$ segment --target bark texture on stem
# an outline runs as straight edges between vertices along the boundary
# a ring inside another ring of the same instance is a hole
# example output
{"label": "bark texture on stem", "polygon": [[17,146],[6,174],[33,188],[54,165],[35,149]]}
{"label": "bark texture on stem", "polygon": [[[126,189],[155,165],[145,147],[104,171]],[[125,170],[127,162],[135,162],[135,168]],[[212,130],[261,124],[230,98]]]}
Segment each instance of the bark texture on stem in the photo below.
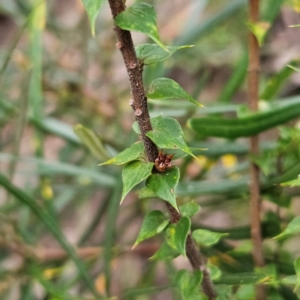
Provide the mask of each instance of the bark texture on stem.
{"label": "bark texture on stem", "polygon": [[[258,166],[252,162],[250,166],[250,174],[251,178],[250,189],[250,211],[251,233],[253,248],[253,252],[252,254],[254,263],[256,267],[264,267],[264,261],[261,228],[261,219],[260,221],[261,209],[260,188],[259,179],[260,171]],[[249,108],[253,111],[258,111],[259,95],[259,84],[260,62],[259,44],[257,39],[254,34],[250,32],[249,37],[249,57],[248,80],[248,100]],[[259,0],[249,0],[249,16],[250,22],[254,23],[259,20]],[[250,138],[250,153],[255,156],[259,154],[259,136],[254,136]],[[267,298],[265,286],[259,285],[256,289],[256,300],[263,300]]]}
{"label": "bark texture on stem", "polygon": [[[136,55],[130,31],[123,30],[117,26],[113,29],[115,30],[118,40],[117,46],[120,50],[122,54],[127,71],[131,87],[132,97],[134,98],[130,102],[135,114],[135,118],[140,128],[141,132],[142,139],[144,143],[147,157],[150,162],[154,162],[158,156],[158,152],[157,148],[153,142],[145,135],[147,132],[152,130],[147,104],[147,99],[145,93],[143,84],[142,71],[143,66],[139,64]],[[125,10],[125,5],[122,0],[110,0],[109,3],[112,13],[114,19],[117,15]]]}
{"label": "bark texture on stem", "polygon": [[[150,162],[154,162],[158,155],[158,150],[156,146],[145,134],[152,129],[149,113],[148,111],[147,100],[144,90],[142,75],[143,69],[143,65],[140,65],[137,59],[133,43],[130,32],[122,29],[117,26],[113,29],[115,30],[118,40],[117,46],[121,51],[128,75],[131,87],[131,90],[133,98],[130,103],[134,111],[136,121],[137,121],[140,129],[143,142],[145,146],[145,150],[147,157]],[[203,276],[202,285],[203,291],[207,296],[209,300],[212,300],[216,298],[216,294],[203,258],[202,255],[189,234],[186,243],[186,254],[194,270],[199,269],[203,272]],[[114,18],[120,13],[125,10],[125,5],[122,0],[109,0],[109,4]],[[180,213],[173,208],[167,201],[166,204],[170,217],[170,223],[177,223],[181,217]]]}

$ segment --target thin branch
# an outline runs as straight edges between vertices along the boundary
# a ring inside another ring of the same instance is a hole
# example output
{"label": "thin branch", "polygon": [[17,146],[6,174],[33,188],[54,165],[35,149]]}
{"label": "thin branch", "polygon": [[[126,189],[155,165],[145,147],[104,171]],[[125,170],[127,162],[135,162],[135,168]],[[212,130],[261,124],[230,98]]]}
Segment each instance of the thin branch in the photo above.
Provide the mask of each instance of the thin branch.
{"label": "thin branch", "polygon": [[[264,267],[264,260],[262,243],[261,224],[260,216],[261,214],[261,205],[260,192],[259,177],[260,171],[258,166],[253,161],[250,166],[251,183],[250,184],[250,201],[251,231],[251,235],[253,247],[253,251],[252,256],[256,267]],[[259,46],[258,41],[254,34],[250,32],[249,39],[249,57],[248,80],[248,100],[249,108],[253,111],[258,111],[259,94],[258,96],[259,88],[259,74],[260,70],[259,53]],[[249,14],[250,22],[256,23],[259,18],[259,0],[249,0]],[[250,153],[253,155],[258,155],[259,151],[259,136],[254,136],[250,138]],[[262,300],[266,299],[266,288],[260,284],[256,289],[256,300]]]}
{"label": "thin branch", "polygon": [[[143,65],[139,64],[135,52],[130,32],[122,29],[115,25],[115,30],[118,40],[117,46],[120,50],[122,54],[124,62],[126,66],[131,88],[133,99],[129,101],[134,111],[136,122],[137,120],[141,133],[142,139],[144,143],[147,157],[150,162],[154,162],[158,155],[158,150],[156,146],[146,135],[147,132],[152,130],[148,108],[146,95],[145,95],[142,76],[143,69]],[[187,256],[194,270],[199,268],[203,273],[203,277],[202,286],[204,293],[208,296],[209,300],[215,299],[216,295],[202,256],[198,248],[197,248],[190,235],[189,234],[186,243],[186,250]],[[122,0],[109,0],[109,3],[113,17],[114,18],[120,13],[125,10],[125,5]],[[175,210],[168,202],[166,204],[170,217],[170,222],[176,223],[181,217],[180,213]]]}

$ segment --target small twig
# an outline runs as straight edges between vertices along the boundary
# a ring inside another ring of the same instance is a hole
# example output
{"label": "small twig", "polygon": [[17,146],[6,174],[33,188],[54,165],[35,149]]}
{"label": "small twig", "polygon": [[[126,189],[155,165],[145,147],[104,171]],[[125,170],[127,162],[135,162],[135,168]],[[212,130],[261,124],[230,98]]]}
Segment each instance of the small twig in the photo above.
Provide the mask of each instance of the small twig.
{"label": "small twig", "polygon": [[[251,227],[251,235],[253,246],[253,251],[252,256],[256,267],[263,267],[264,263],[261,228],[261,219],[260,221],[261,207],[260,192],[259,175],[260,171],[258,166],[253,162],[251,162],[250,169],[251,178],[250,191],[250,205]],[[259,74],[260,70],[259,53],[259,45],[257,39],[254,34],[250,32],[249,39],[249,57],[248,80],[248,100],[249,106],[252,111],[257,111],[259,99],[258,93],[259,89]],[[259,16],[259,0],[249,0],[249,5],[250,13],[249,11],[250,22],[257,23]],[[254,136],[250,138],[250,153],[253,155],[258,155],[259,151],[259,136]],[[256,300],[262,300],[266,299],[266,287],[260,284],[256,289]]]}
{"label": "small twig", "polygon": [[[147,98],[145,94],[142,76],[143,66],[139,64],[135,52],[130,32],[122,29],[115,25],[115,30],[118,40],[117,46],[120,50],[122,54],[124,62],[126,66],[131,88],[133,98],[129,103],[132,107],[135,113],[135,118],[138,123],[143,141],[145,146],[145,150],[147,157],[150,162],[154,162],[158,155],[158,150],[156,146],[146,135],[147,132],[152,130],[147,102]],[[204,292],[210,300],[217,298],[208,272],[205,265],[202,255],[189,234],[186,243],[186,250],[187,256],[194,270],[200,269],[203,273],[202,287]],[[114,18],[120,13],[125,10],[125,5],[122,0],[109,0],[109,3],[113,17]],[[168,202],[166,204],[170,217],[170,222],[174,223],[178,222],[181,217],[180,213],[173,208]]]}

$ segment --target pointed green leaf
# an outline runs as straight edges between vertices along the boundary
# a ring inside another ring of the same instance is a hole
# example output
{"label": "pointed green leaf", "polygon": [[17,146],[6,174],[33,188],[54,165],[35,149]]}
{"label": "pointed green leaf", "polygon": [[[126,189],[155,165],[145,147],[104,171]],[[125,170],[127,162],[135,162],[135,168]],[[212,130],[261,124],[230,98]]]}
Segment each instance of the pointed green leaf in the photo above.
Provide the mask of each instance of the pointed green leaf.
{"label": "pointed green leaf", "polygon": [[147,97],[154,100],[157,99],[159,100],[164,99],[186,99],[195,104],[199,106],[201,106],[201,104],[199,103],[182,88],[178,83],[171,79],[167,78],[158,78],[153,81],[150,85],[148,90]]}
{"label": "pointed green leaf", "polygon": [[248,22],[246,24],[249,29],[255,36],[260,46],[262,46],[263,42],[267,32],[270,27],[270,23],[266,22],[258,22],[254,23]]}
{"label": "pointed green leaf", "polygon": [[298,118],[300,114],[300,104],[291,102],[278,108],[275,108],[270,111],[261,113],[257,113],[250,116],[232,119],[211,117],[205,118],[193,118],[188,120],[188,126],[202,136],[209,136],[229,138],[233,139],[235,138],[252,136],[278,125],[282,124],[295,118]]}
{"label": "pointed green leaf", "polygon": [[195,291],[199,293],[199,286],[201,282],[202,278],[202,273],[200,270],[196,270],[192,272],[185,270],[179,270],[175,277],[176,284],[180,290],[182,295],[185,300],[189,300],[193,298],[190,297],[195,294]]}
{"label": "pointed green leaf", "polygon": [[219,284],[236,285],[255,284],[261,283],[266,281],[269,277],[265,274],[254,272],[247,272],[245,273],[237,273],[231,274],[233,273],[227,274],[223,274],[219,279],[215,280],[215,283]]}
{"label": "pointed green leaf", "polygon": [[123,185],[123,189],[121,203],[130,190],[139,183],[144,180],[151,175],[154,163],[149,163],[138,161],[134,161],[129,163],[124,167],[122,174]]}
{"label": "pointed green leaf", "polygon": [[[152,118],[150,119],[153,129],[156,126],[159,121],[163,119],[163,117],[161,116],[157,116],[159,117]],[[138,134],[141,134],[139,126],[137,122],[135,121],[132,126],[133,130]]]}
{"label": "pointed green leaf", "polygon": [[296,291],[300,285],[300,257],[296,259],[294,263],[294,267],[296,272],[297,282],[296,280],[296,285],[294,291]]}
{"label": "pointed green leaf", "polygon": [[87,12],[89,18],[91,29],[92,35],[95,36],[95,24],[97,16],[102,5],[104,1],[105,0],[82,0],[82,2]]}
{"label": "pointed green leaf", "polygon": [[200,209],[200,205],[199,205],[193,201],[190,202],[179,206],[180,211],[182,215],[182,216],[186,216],[191,217],[197,213]]}
{"label": "pointed green leaf", "polygon": [[100,166],[108,164],[112,164],[121,165],[137,159],[143,157],[144,153],[144,146],[142,142],[138,142],[133,144],[128,148],[121,152],[115,157],[99,165]]}
{"label": "pointed green leaf", "polygon": [[148,213],[146,215],[143,221],[139,234],[133,247],[134,247],[144,240],[149,238],[163,231],[168,224],[169,222],[161,211],[156,210]]}
{"label": "pointed green leaf", "polygon": [[225,233],[220,233],[202,229],[197,229],[199,230],[194,230],[192,234],[193,239],[198,243],[205,246],[210,246],[216,244],[223,236],[227,236],[229,234]]}
{"label": "pointed green leaf", "polygon": [[138,2],[128,8],[123,12],[118,15],[115,19],[116,25],[125,30],[131,31],[135,31],[143,33],[147,35],[163,48],[166,49],[164,45],[161,43],[158,32],[156,24],[156,13],[153,7],[146,3]]}
{"label": "pointed green leaf", "polygon": [[274,99],[282,87],[286,82],[289,77],[293,74],[294,74],[295,70],[294,68],[290,68],[296,66],[297,62],[296,60],[292,60],[289,65],[284,66],[282,69],[269,79],[268,80],[265,88],[263,92],[261,94],[259,99],[268,100]]}
{"label": "pointed green leaf", "polygon": [[167,243],[173,248],[177,250],[181,255],[186,256],[186,240],[188,233],[190,229],[191,223],[189,218],[185,216],[185,217],[180,218],[180,220],[176,223],[171,224],[167,229],[166,231],[166,235]]}
{"label": "pointed green leaf", "polygon": [[82,142],[82,143],[86,145],[93,155],[97,158],[102,160],[104,159],[108,159],[109,157],[107,152],[102,143],[100,139],[95,132],[85,127],[80,124],[79,124],[74,127],[74,131],[79,138]]}
{"label": "pointed green leaf", "polygon": [[193,47],[193,45],[179,46],[168,46],[165,48],[169,51],[166,51],[162,48],[156,44],[140,44],[135,47],[136,54],[139,60],[143,61],[144,64],[147,65],[163,61],[169,57],[177,51],[178,49],[189,48]]}
{"label": "pointed green leaf", "polygon": [[175,192],[179,179],[180,175],[178,167],[174,167],[170,169],[163,173],[157,173],[153,174],[148,178],[146,182],[146,186],[148,189],[153,191],[153,195],[157,197],[170,203],[174,208],[178,210],[176,202],[176,197]]}
{"label": "pointed green leaf", "polygon": [[279,239],[291,234],[295,234],[299,232],[300,232],[300,216],[297,216],[289,223],[284,231],[280,234],[274,237],[274,239]]}
{"label": "pointed green leaf", "polygon": [[183,132],[181,127],[179,123],[175,119],[169,118],[159,118],[152,123],[153,129],[146,134],[158,147],[165,149],[178,149],[182,151],[187,153],[192,156],[195,157],[189,148],[184,140],[183,136]]}
{"label": "pointed green leaf", "polygon": [[169,245],[165,240],[157,252],[151,257],[149,258],[152,260],[171,260],[175,258],[181,254],[175,249],[170,246]]}

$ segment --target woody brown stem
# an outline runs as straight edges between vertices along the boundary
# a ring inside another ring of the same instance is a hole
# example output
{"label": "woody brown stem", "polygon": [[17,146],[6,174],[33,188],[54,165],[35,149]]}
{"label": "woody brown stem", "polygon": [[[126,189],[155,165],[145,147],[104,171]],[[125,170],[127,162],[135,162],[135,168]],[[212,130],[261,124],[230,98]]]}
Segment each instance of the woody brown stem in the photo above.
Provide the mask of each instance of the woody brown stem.
{"label": "woody brown stem", "polygon": [[[263,267],[264,263],[261,228],[261,222],[260,218],[261,212],[261,205],[260,192],[259,177],[260,171],[258,166],[253,161],[250,166],[250,174],[251,178],[250,189],[250,197],[251,235],[253,246],[253,252],[252,254],[254,263],[256,267]],[[258,111],[259,93],[258,95],[259,87],[259,74],[260,70],[259,53],[259,46],[258,41],[254,34],[250,32],[249,37],[249,57],[248,80],[248,100],[249,108],[253,111]],[[259,17],[259,0],[249,0],[249,14],[250,22],[254,23],[258,21]],[[250,152],[252,156],[257,156],[259,152],[259,136],[254,136],[250,138]],[[266,290],[265,286],[259,285],[256,289],[256,299],[261,300],[266,299]]]}
{"label": "woody brown stem", "polygon": [[[144,87],[142,77],[143,66],[139,64],[135,52],[133,43],[130,32],[122,29],[117,26],[114,27],[118,40],[117,46],[121,51],[128,75],[131,87],[132,97],[134,98],[130,102],[135,114],[135,118],[139,126],[147,157],[149,162],[155,162],[155,160],[158,156],[158,150],[156,146],[146,135],[147,132],[152,130],[147,103],[147,98],[144,91]],[[209,300],[215,299],[216,295],[210,278],[203,259],[202,255],[189,234],[186,243],[186,254],[194,270],[199,269],[203,272],[202,288],[204,292],[208,297]],[[125,5],[122,0],[109,0],[110,7],[114,20],[117,15],[125,10]],[[180,213],[173,208],[167,201],[166,204],[170,217],[170,222],[175,223],[181,218]]]}

